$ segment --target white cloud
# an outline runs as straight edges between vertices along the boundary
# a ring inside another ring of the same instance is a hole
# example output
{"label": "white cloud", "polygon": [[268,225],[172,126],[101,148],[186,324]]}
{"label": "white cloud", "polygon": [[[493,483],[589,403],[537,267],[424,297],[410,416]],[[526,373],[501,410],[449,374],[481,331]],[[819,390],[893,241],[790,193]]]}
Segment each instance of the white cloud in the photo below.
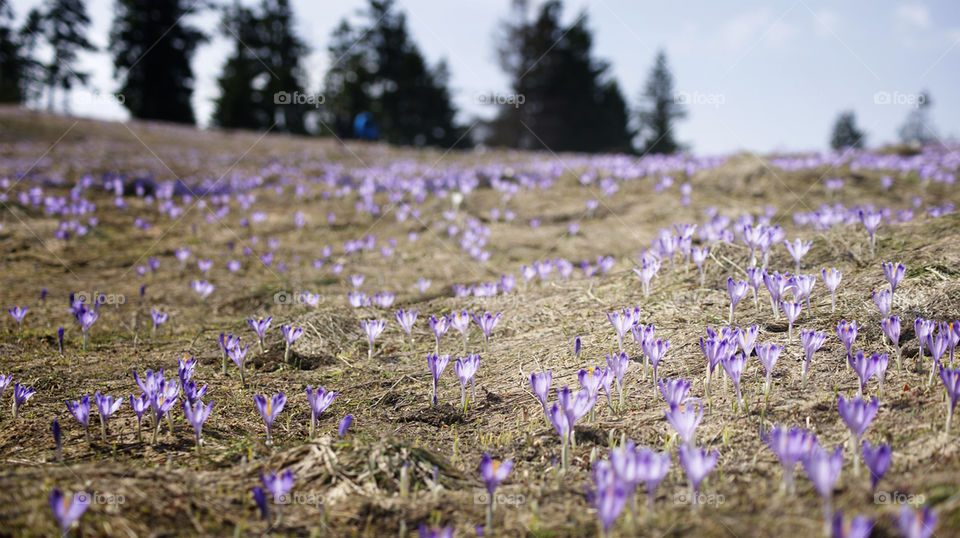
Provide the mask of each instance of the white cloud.
{"label": "white cloud", "polygon": [[840,17],[835,11],[828,9],[820,9],[814,12],[815,27],[818,35],[825,36],[837,35],[840,22]]}
{"label": "white cloud", "polygon": [[897,21],[910,27],[917,29],[927,29],[931,24],[931,18],[930,13],[927,7],[920,3],[909,3],[898,6],[894,13]]}

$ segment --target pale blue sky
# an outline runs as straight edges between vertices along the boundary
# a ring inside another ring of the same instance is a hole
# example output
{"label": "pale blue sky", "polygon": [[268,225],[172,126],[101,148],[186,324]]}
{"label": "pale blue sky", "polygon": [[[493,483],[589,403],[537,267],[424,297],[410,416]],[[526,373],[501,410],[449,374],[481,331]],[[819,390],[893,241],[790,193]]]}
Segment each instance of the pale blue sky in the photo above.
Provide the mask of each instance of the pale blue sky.
{"label": "pale blue sky", "polygon": [[[613,72],[633,105],[658,48],[666,49],[678,90],[691,97],[688,118],[677,126],[678,138],[699,154],[718,154],[744,149],[764,152],[826,149],[831,124],[840,109],[854,109],[871,146],[895,140],[897,129],[910,109],[911,96],[923,88],[931,91],[933,120],[942,138],[960,136],[960,3],[955,0],[744,0],[733,2],[694,0],[672,2],[639,0],[567,0],[564,18],[571,22],[584,9],[595,35],[595,55],[611,62]],[[494,108],[479,103],[478,95],[507,92],[509,83],[497,66],[494,50],[498,22],[509,14],[510,0],[397,0],[407,15],[412,34],[431,63],[445,57],[451,70],[453,95],[464,123],[494,114]],[[335,23],[365,4],[365,0],[291,0],[298,15],[297,30],[315,50],[306,60],[312,89],[318,89],[327,64],[326,44]],[[217,36],[200,50],[193,63],[198,77],[194,102],[199,119],[206,122],[217,94],[216,79],[231,45],[219,36],[218,18],[209,12],[194,18],[194,22]],[[123,107],[88,92],[78,92],[71,101],[74,113],[103,118],[126,118]],[[116,89],[110,58],[103,52],[82,56],[82,66],[93,73],[92,86],[104,93]],[[88,0],[93,26],[92,41],[105,47],[114,6],[112,0]],[[20,19],[41,0],[15,0],[11,3]],[[876,103],[876,92],[888,92],[891,104]]]}

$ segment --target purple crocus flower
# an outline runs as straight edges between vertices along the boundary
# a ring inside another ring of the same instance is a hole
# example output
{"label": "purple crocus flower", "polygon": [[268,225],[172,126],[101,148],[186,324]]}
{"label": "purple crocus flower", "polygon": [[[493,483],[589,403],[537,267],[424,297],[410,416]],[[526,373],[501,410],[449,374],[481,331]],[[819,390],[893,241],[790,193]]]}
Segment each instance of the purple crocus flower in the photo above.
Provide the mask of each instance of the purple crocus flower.
{"label": "purple crocus flower", "polygon": [[814,434],[800,428],[795,427],[787,430],[779,426],[762,435],[764,441],[780,461],[783,468],[782,484],[789,491],[793,491],[794,487],[793,475],[796,463],[806,456],[811,449],[818,446],[817,439]]}
{"label": "purple crocus flower", "polygon": [[648,297],[650,292],[650,286],[652,279],[658,272],[661,266],[661,261],[651,255],[648,260],[646,256],[641,262],[641,267],[639,268],[634,267],[633,270],[639,277],[641,281],[642,290],[644,297]]}
{"label": "purple crocus flower", "polygon": [[78,322],[80,323],[83,336],[83,349],[85,352],[88,336],[88,331],[97,320],[99,317],[99,313],[94,309],[88,309],[77,315]]}
{"label": "purple crocus flower", "polygon": [[871,257],[874,253],[876,231],[882,220],[882,213],[878,211],[877,212],[860,210],[858,214],[861,222],[868,233],[870,240],[870,249]]}
{"label": "purple crocus flower", "polygon": [[863,441],[862,448],[863,459],[871,475],[871,488],[876,491],[877,484],[884,475],[890,466],[892,451],[890,445],[879,445],[873,448],[868,441]]}
{"label": "purple crocus flower", "polygon": [[823,280],[831,294],[831,312],[834,312],[836,303],[835,298],[836,290],[842,278],[842,273],[839,269],[833,268],[823,268],[822,273]]}
{"label": "purple crocus flower", "polygon": [[222,363],[221,368],[223,376],[227,374],[227,362],[229,357],[229,353],[231,349],[239,344],[239,338],[231,334],[227,335],[221,332],[218,341],[222,354]]}
{"label": "purple crocus flower", "polygon": [[883,317],[888,316],[891,308],[892,295],[889,290],[873,290],[872,294],[874,302]]}
{"label": "purple crocus flower", "polygon": [[713,469],[717,462],[719,454],[716,450],[709,453],[703,448],[695,447],[691,445],[681,445],[678,449],[679,460],[686,473],[693,494],[691,498],[694,504],[698,503],[699,492],[702,482]]}
{"label": "purple crocus flower", "polygon": [[857,373],[859,380],[858,395],[862,397],[869,379],[876,373],[876,364],[867,357],[863,351],[858,351],[850,357],[848,354],[848,361],[853,370]]}
{"label": "purple crocus flower", "polygon": [[875,523],[874,520],[864,516],[858,516],[851,519],[849,523],[845,525],[842,512],[837,511],[834,516],[831,531],[831,538],[869,538]]}
{"label": "purple crocus flower", "polygon": [[197,363],[195,359],[183,357],[185,358],[178,359],[178,376],[181,386],[183,386],[191,379],[196,367]]}
{"label": "purple crocus flower", "polygon": [[432,389],[433,387],[432,400],[432,405],[436,405],[438,400],[437,395],[438,381],[449,361],[450,357],[449,355],[445,355],[429,354],[427,357],[427,364],[433,379]]}
{"label": "purple crocus flower", "polygon": [[395,312],[395,317],[402,330],[405,332],[410,340],[411,351],[413,347],[412,329],[416,321],[418,314],[417,308],[412,311],[405,311],[401,309]]}
{"label": "purple crocus flower", "polygon": [[338,428],[338,434],[340,438],[345,436],[349,430],[353,422],[353,418],[352,414],[348,414],[343,417],[339,423]]}
{"label": "purple crocus flower", "polygon": [[788,339],[792,341],[792,327],[795,321],[799,316],[803,304],[802,302],[782,301],[780,305],[788,321]]}
{"label": "purple crocus flower", "polygon": [[61,428],[57,419],[53,419],[51,425],[51,431],[54,438],[56,448],[57,460],[58,463],[62,463],[63,459],[62,454],[62,433]]}
{"label": "purple crocus flower", "polygon": [[103,395],[98,391],[94,395],[94,400],[97,406],[100,417],[102,436],[103,441],[106,442],[107,438],[107,424],[109,417],[119,409],[123,402],[122,398],[116,399],[108,395]]}
{"label": "purple crocus flower", "polygon": [[319,417],[332,403],[335,398],[339,393],[332,391],[326,391],[322,386],[318,386],[315,392],[309,384],[306,389],[307,400],[311,410],[311,417],[309,437],[313,439],[316,427],[316,422]]}
{"label": "purple crocus flower", "polygon": [[869,402],[864,401],[863,399],[858,397],[848,401],[843,398],[843,395],[839,395],[838,402],[838,409],[841,416],[851,432],[851,437],[853,441],[852,445],[854,452],[854,471],[855,475],[859,476],[859,459],[856,452],[856,447],[859,447],[863,435],[875,416],[879,405],[878,401],[875,397]]}
{"label": "purple crocus flower", "polygon": [[63,354],[64,345],[63,347],[64,340],[64,334],[65,330],[62,326],[58,328],[58,347],[60,355],[64,355]]}
{"label": "purple crocus flower", "polygon": [[[467,384],[471,384],[478,369],[480,358],[478,354],[471,354],[464,358],[457,358],[454,365],[454,369],[461,385],[461,395],[462,397],[461,406],[465,414],[467,409],[466,388]],[[472,399],[476,400],[475,386],[474,384]]]}
{"label": "purple crocus flower", "polygon": [[592,397],[597,397],[600,389],[603,384],[608,369],[602,369],[598,366],[593,368],[581,369],[578,373],[578,380],[582,388],[588,392]]}
{"label": "purple crocus flower", "polygon": [[353,288],[358,289],[361,287],[365,279],[365,275],[355,274],[349,277],[349,281]]}
{"label": "purple crocus flower", "polygon": [[618,339],[619,351],[623,353],[623,340],[626,333],[635,325],[636,321],[633,317],[631,312],[629,309],[625,309],[622,314],[618,312],[608,312],[607,316],[617,335]]}
{"label": "purple crocus flower", "polygon": [[[759,312],[758,294],[760,285],[764,284],[764,271],[762,268],[754,267],[749,267],[746,269],[747,275],[747,281],[752,289],[755,306]],[[702,281],[701,286],[702,288]]]}
{"label": "purple crocus flower", "polygon": [[263,341],[266,333],[272,321],[272,316],[268,316],[267,318],[249,318],[246,320],[249,326],[254,330],[258,337],[260,353],[264,354]]}
{"label": "purple crocus flower", "polygon": [[289,363],[290,351],[293,344],[303,333],[303,329],[300,327],[294,327],[291,325],[287,325],[281,324],[280,328],[285,341],[284,364]]}
{"label": "purple crocus flower", "polygon": [[731,324],[733,323],[735,308],[738,303],[746,294],[749,288],[747,282],[740,280],[734,282],[733,278],[728,277],[727,284],[727,290],[730,298],[731,304],[729,312],[729,318],[728,323]]}
{"label": "purple crocus flower", "polygon": [[675,407],[671,406],[664,414],[668,422],[675,430],[686,445],[695,446],[695,431],[702,419],[704,410],[702,402],[698,399],[694,398],[688,398],[685,403]]}
{"label": "purple crocus flower", "polygon": [[792,258],[795,260],[796,268],[795,272],[799,273],[800,269],[800,262],[803,256],[808,252],[812,245],[812,241],[804,241],[798,238],[792,242],[786,241],[783,242]]}
{"label": "purple crocus flower", "polygon": [[241,348],[238,340],[235,345],[228,350],[228,354],[230,358],[238,368],[241,382],[241,385],[245,385],[244,366],[246,354],[249,348],[249,344]]}
{"label": "purple crocus flower", "polygon": [[294,478],[292,470],[288,469],[282,473],[271,472],[266,474],[262,472],[260,475],[263,488],[254,488],[254,490],[260,490],[260,499],[256,499],[257,495],[257,491],[253,492],[258,505],[264,505],[260,507],[262,515],[269,521],[269,511],[267,503],[267,495],[273,498],[274,503],[278,510],[277,520],[274,524],[278,523],[282,516],[280,510],[283,505],[289,503],[289,494],[294,484]]}
{"label": "purple crocus flower", "polygon": [[254,401],[256,408],[265,422],[267,435],[267,445],[273,444],[271,434],[273,424],[279,414],[283,409],[286,402],[286,395],[281,391],[269,398],[267,398],[259,394],[254,395]]}
{"label": "purple crocus flower", "polygon": [[182,384],[183,394],[186,401],[189,405],[193,405],[204,396],[208,389],[207,385],[200,386],[194,381],[192,380]]}
{"label": "purple crocus flower", "polygon": [[936,528],[939,515],[926,505],[915,511],[909,505],[905,504],[901,506],[899,516],[897,520],[898,527],[902,535],[906,538],[930,538]]}
{"label": "purple crocus flower", "polygon": [[934,321],[921,318],[916,318],[914,324],[915,334],[917,338],[919,347],[918,362],[918,372],[922,372],[922,367],[924,351],[924,347],[929,337],[934,331],[936,326]]}
{"label": "purple crocus flower", "polygon": [[587,495],[588,502],[596,509],[605,537],[610,536],[610,530],[622,511],[630,494],[624,484],[614,476],[610,468],[610,464],[605,460],[601,460],[594,463],[593,473],[594,485],[594,491],[588,490]]}
{"label": "purple crocus flower", "polygon": [[945,327],[941,327],[935,337],[932,332],[926,336],[927,347],[931,354],[932,362],[930,375],[928,381],[928,385],[932,385],[935,372],[939,370],[941,359],[949,345],[949,338]]}
{"label": "purple crocus flower", "polygon": [[432,316],[429,319],[429,325],[431,330],[435,336],[436,344],[435,354],[439,356],[439,340],[449,328],[450,319],[444,315],[439,318]]}
{"label": "purple crocus flower", "polygon": [[548,412],[548,416],[554,428],[557,432],[561,439],[561,464],[563,469],[566,469],[566,458],[567,446],[571,436],[570,434],[572,430],[571,425],[563,409],[558,403],[554,403]]}
{"label": "purple crocus flower", "polygon": [[839,338],[844,345],[848,356],[848,361],[851,353],[851,349],[857,335],[858,329],[859,328],[855,320],[848,323],[844,318],[837,324],[837,333]]}
{"label": "purple crocus flower", "polygon": [[[446,527],[432,526],[428,526],[424,523],[421,523],[418,528],[418,534],[420,538],[453,538],[454,534],[454,527],[450,526]],[[482,527],[478,526],[477,529],[477,536],[483,536]]]}
{"label": "purple crocus flower", "polygon": [[753,351],[756,344],[755,343],[759,333],[759,325],[755,325],[744,330],[738,327],[734,331],[737,341],[743,352],[748,358]]}
{"label": "purple crocus flower", "polygon": [[653,339],[644,342],[643,349],[644,354],[649,360],[652,367],[653,377],[654,393],[656,393],[656,388],[658,380],[658,365],[665,355],[670,345],[670,340],[663,340],[658,338],[654,341]]}
{"label": "purple crocus flower", "polygon": [[945,431],[949,434],[953,416],[958,400],[960,400],[960,368],[956,369],[952,369],[941,366],[939,371],[941,379],[945,387],[948,398],[947,406],[948,410]]}
{"label": "purple crocus flower", "polygon": [[692,247],[690,250],[690,257],[697,267],[700,280],[700,287],[704,287],[704,282],[705,274],[702,266],[709,255],[709,247],[703,246],[705,247]]}
{"label": "purple crocus flower", "polygon": [[552,380],[552,369],[545,372],[533,372],[530,376],[530,383],[532,391],[541,403],[545,416],[549,419],[549,414],[547,406],[548,395]]}
{"label": "purple crocus flower", "polygon": [[18,325],[18,334],[21,329],[22,322],[27,313],[29,309],[28,307],[15,306],[7,310],[17,323]]}
{"label": "purple crocus flower", "polygon": [[[622,352],[618,354],[607,355],[606,360],[609,370],[616,382],[619,399],[619,404],[618,409],[622,409],[624,402],[624,388],[623,379],[630,363],[629,358],[626,353]],[[609,384],[610,379],[604,380]],[[667,341],[667,346],[670,344]]]}
{"label": "purple crocus flower", "polygon": [[811,330],[801,330],[801,343],[804,350],[805,357],[802,374],[802,381],[801,386],[804,386],[811,360],[814,353],[820,349],[826,340],[826,334],[824,333]]}
{"label": "purple crocus flower", "polygon": [[765,395],[768,395],[771,387],[772,372],[782,350],[782,348],[770,342],[769,344],[757,346],[757,354],[765,369]]}
{"label": "purple crocus flower", "polygon": [[88,443],[90,442],[89,427],[90,401],[90,395],[84,395],[80,400],[71,402],[72,401],[66,401],[66,406],[71,414],[80,424],[84,426],[86,438]]}
{"label": "purple crocus flower", "polygon": [[510,473],[513,467],[513,460],[508,460],[501,462],[493,459],[489,453],[484,453],[481,460],[479,467],[480,474],[488,493],[489,501],[487,507],[487,514],[486,529],[492,529],[492,515],[495,504],[495,490],[499,485]]}
{"label": "purple crocus flower", "polygon": [[18,383],[15,384],[14,391],[14,398],[12,408],[13,419],[17,419],[19,408],[35,394],[35,391],[33,387],[27,387]]}
{"label": "purple crocus flower", "polygon": [[195,405],[185,400],[182,405],[185,416],[188,422],[193,428],[195,432],[195,439],[197,454],[200,455],[201,451],[201,443],[202,437],[201,433],[202,427],[212,411],[214,400],[205,406],[203,402],[198,400]]}
{"label": "purple crocus flower", "polygon": [[151,315],[153,322],[153,336],[156,337],[156,332],[159,326],[163,324],[168,318],[168,314],[155,309],[151,310]]}
{"label": "purple crocus flower", "polygon": [[736,397],[734,404],[735,409],[742,404],[742,396],[740,386],[741,376],[746,364],[746,358],[742,352],[738,352],[729,356],[721,361],[724,370],[728,376],[733,382],[735,387]]}
{"label": "purple crocus flower", "polygon": [[205,280],[195,280],[191,282],[191,287],[195,293],[196,293],[200,296],[203,301],[216,289],[214,285]]}
{"label": "purple crocus flower", "polygon": [[79,519],[89,506],[90,500],[90,496],[84,492],[76,492],[72,497],[68,497],[63,494],[59,488],[54,488],[51,492],[48,499],[55,520],[60,528],[62,536],[66,536],[73,523]]}
{"label": "purple crocus flower", "polygon": [[906,267],[901,263],[895,264],[891,262],[882,262],[882,269],[886,279],[890,285],[891,289],[889,290],[892,296],[895,292],[896,288],[904,277]]}
{"label": "purple crocus flower", "polygon": [[901,324],[899,316],[890,316],[890,317],[881,321],[881,327],[884,334],[891,342],[896,350],[896,356],[898,371],[901,369],[901,354],[899,340],[901,333]]}
{"label": "purple crocus flower", "polygon": [[463,343],[463,353],[466,354],[467,338],[467,330],[469,327],[471,320],[471,314],[464,310],[456,313],[450,317],[450,326],[462,333],[461,334]]}
{"label": "purple crocus flower", "polygon": [[485,311],[482,315],[478,315],[472,314],[472,317],[475,322],[481,329],[484,335],[484,348],[486,348],[490,334],[499,321],[502,313],[498,311],[495,315]]}
{"label": "purple crocus flower", "polygon": [[832,519],[832,497],[833,489],[842,469],[843,463],[843,453],[839,446],[831,453],[830,451],[815,445],[807,452],[802,461],[805,472],[819,494],[824,504],[824,520],[827,525]]}
{"label": "purple crocus flower", "polygon": [[386,323],[381,320],[368,320],[360,322],[366,334],[368,342],[368,359],[372,359],[373,355],[373,350],[376,338],[381,334],[385,327]]}
{"label": "purple crocus flower", "polygon": [[647,491],[648,505],[652,507],[654,499],[654,494],[657,487],[669,471],[671,460],[670,454],[666,452],[657,452],[651,449],[644,447],[637,449],[634,455],[634,459],[637,469],[638,478],[645,483]]}
{"label": "purple crocus flower", "polygon": [[707,368],[705,380],[705,390],[708,399],[710,396],[711,379],[713,376],[713,372],[718,364],[732,354],[736,344],[732,342],[727,338],[715,334],[712,330],[708,329],[708,338],[700,337],[700,347],[707,361]]}
{"label": "purple crocus flower", "polygon": [[129,397],[130,405],[137,417],[137,423],[138,427],[137,436],[138,442],[142,442],[142,418],[149,406],[148,397],[145,393],[141,393],[140,397],[136,398],[132,393]]}
{"label": "purple crocus flower", "polygon": [[581,340],[580,336],[575,337],[574,346],[574,356],[575,358],[579,358],[581,353]]}
{"label": "purple crocus flower", "polygon": [[257,486],[251,489],[254,500],[261,514],[262,519],[269,522],[270,518],[269,502],[266,496],[266,493],[262,487]]}
{"label": "purple crocus flower", "polygon": [[575,396],[569,388],[565,386],[557,392],[558,402],[566,415],[570,430],[570,438],[571,442],[575,447],[575,424],[592,409],[596,401],[596,395],[591,395],[588,391],[584,390],[578,391]]}
{"label": "purple crocus flower", "polygon": [[781,274],[777,272],[771,273],[764,273],[764,282],[770,296],[771,302],[771,308],[774,314],[775,319],[779,320],[780,311],[779,304],[790,286],[790,277],[786,274]]}
{"label": "purple crocus flower", "polygon": [[671,409],[678,407],[686,401],[691,385],[689,381],[679,378],[680,379],[662,380],[659,381],[660,390],[663,397]]}

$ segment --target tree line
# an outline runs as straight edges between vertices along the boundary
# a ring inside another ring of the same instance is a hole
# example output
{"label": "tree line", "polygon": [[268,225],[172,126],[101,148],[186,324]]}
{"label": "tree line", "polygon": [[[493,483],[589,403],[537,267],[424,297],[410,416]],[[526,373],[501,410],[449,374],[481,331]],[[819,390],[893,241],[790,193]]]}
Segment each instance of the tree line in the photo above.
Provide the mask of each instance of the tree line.
{"label": "tree line", "polygon": [[[527,0],[513,0],[509,17],[500,23],[496,50],[500,67],[510,79],[510,93],[492,120],[460,125],[449,87],[449,69],[444,60],[431,66],[412,37],[404,14],[394,0],[370,0],[355,16],[340,21],[327,42],[330,63],[319,92],[309,93],[303,59],[312,51],[293,26],[296,16],[289,0],[261,0],[255,4],[211,4],[180,0],[116,0],[108,47],[123,105],[133,118],[195,124],[197,119],[192,104],[195,76],[190,63],[198,48],[211,38],[191,22],[201,10],[217,9],[222,23],[218,29],[231,47],[217,80],[219,89],[210,123],[223,128],[334,136],[341,138],[378,138],[397,145],[467,147],[474,141],[496,146],[557,151],[642,153],[674,153],[686,149],[676,138],[675,126],[687,113],[675,95],[672,76],[665,53],[660,50],[632,108],[605,60],[594,55],[592,33],[585,10],[569,24],[564,23],[562,0],[546,0],[535,7]],[[66,111],[70,90],[88,84],[89,74],[79,71],[78,54],[97,50],[86,37],[91,22],[83,0],[48,0],[28,13],[18,29],[10,4],[0,1],[0,102],[38,104],[45,95],[47,108],[53,110],[58,92]],[[840,115],[830,138],[834,147],[862,146],[864,135],[856,126],[852,111]],[[918,112],[900,136],[928,136]]]}

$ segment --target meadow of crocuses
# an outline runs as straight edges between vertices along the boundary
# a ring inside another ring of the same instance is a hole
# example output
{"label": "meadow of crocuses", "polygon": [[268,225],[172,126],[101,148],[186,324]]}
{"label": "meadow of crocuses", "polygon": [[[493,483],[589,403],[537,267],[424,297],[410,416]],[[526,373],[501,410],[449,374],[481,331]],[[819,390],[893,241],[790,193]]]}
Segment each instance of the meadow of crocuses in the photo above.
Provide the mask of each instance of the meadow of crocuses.
{"label": "meadow of crocuses", "polygon": [[2,324],[0,352],[0,535],[614,536],[955,536],[960,534],[960,446],[954,414],[960,390],[960,218],[955,211],[960,150],[938,147],[777,156],[592,156],[488,150],[442,152],[279,136],[197,131],[151,123],[110,124],[0,108],[0,221]]}

